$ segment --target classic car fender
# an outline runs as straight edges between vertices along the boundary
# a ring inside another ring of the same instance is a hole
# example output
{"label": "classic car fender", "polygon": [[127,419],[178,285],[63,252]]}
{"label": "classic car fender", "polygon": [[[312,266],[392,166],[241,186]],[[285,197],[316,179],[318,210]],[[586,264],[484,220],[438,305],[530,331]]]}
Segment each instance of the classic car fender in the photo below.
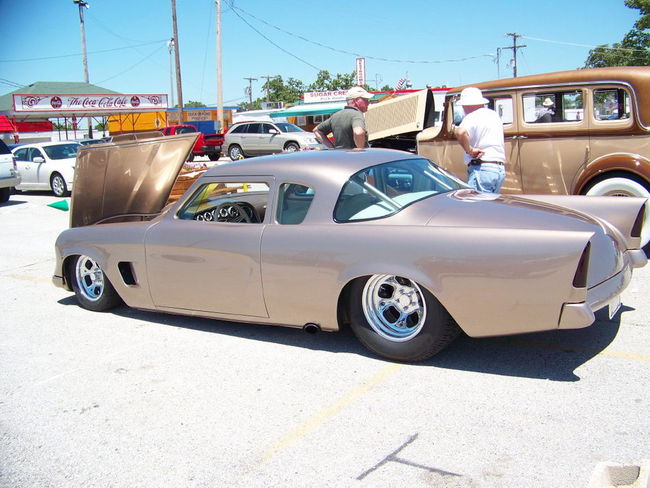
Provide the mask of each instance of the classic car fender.
{"label": "classic car fender", "polygon": [[647,180],[650,175],[650,160],[642,155],[630,153],[617,153],[602,156],[590,162],[577,173],[573,186],[573,193],[577,195],[583,193],[587,185],[595,178],[605,174],[619,171],[623,171]]}
{"label": "classic car fender", "polygon": [[[151,224],[145,222],[96,225],[69,229],[61,233],[57,239],[55,246],[56,250],[56,262],[53,280],[55,284],[71,291],[71,277],[66,273],[69,260],[75,256],[84,255],[88,256],[98,263],[117,292],[126,304],[135,308],[151,309],[155,308],[151,300],[147,280],[143,240],[145,229]],[[119,243],[114,237],[119,234]],[[126,275],[125,270],[129,272],[131,276]]]}
{"label": "classic car fender", "polygon": [[[614,198],[609,196],[543,195],[526,195],[522,198],[567,208],[590,215],[605,221],[618,231],[624,240],[627,249],[639,249],[641,245],[641,232],[644,219],[648,219],[648,199],[637,197]],[[650,223],[646,221],[645,226]]]}

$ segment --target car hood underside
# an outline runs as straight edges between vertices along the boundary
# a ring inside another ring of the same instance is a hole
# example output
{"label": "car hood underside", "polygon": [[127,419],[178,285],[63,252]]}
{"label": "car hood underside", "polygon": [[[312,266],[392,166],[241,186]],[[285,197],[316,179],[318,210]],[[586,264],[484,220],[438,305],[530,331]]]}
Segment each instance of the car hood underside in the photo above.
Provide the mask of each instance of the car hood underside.
{"label": "car hood underside", "polygon": [[95,224],[112,218],[128,216],[146,218],[160,213],[167,201],[172,188],[198,136],[198,132],[172,136],[162,136],[158,131],[137,136],[124,141],[82,147],[77,155],[77,159],[71,206],[70,226],[75,227]]}

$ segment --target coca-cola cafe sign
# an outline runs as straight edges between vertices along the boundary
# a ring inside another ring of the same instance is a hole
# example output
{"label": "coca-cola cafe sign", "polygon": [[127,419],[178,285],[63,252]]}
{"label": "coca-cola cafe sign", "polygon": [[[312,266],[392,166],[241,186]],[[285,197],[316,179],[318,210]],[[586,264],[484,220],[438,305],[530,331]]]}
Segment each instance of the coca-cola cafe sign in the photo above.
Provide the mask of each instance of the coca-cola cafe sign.
{"label": "coca-cola cafe sign", "polygon": [[13,100],[14,112],[73,112],[77,114],[104,112],[109,113],[122,111],[126,112],[150,110],[163,110],[168,107],[167,94],[134,94],[120,95],[106,94],[98,95],[72,94],[30,95],[13,94]]}

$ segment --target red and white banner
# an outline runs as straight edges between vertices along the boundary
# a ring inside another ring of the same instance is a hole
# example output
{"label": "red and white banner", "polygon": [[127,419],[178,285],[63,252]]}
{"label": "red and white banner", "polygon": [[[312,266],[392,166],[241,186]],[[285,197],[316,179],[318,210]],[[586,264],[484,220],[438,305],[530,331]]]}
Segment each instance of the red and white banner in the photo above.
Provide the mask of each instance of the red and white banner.
{"label": "red and white banner", "polygon": [[366,71],[365,58],[359,57],[361,58],[356,58],[356,84],[359,86],[364,86],[366,83]]}
{"label": "red and white banner", "polygon": [[93,95],[72,94],[28,95],[13,94],[13,100],[14,112],[74,112],[80,114],[86,112],[110,112],[156,110],[168,108],[167,94],[161,94]]}

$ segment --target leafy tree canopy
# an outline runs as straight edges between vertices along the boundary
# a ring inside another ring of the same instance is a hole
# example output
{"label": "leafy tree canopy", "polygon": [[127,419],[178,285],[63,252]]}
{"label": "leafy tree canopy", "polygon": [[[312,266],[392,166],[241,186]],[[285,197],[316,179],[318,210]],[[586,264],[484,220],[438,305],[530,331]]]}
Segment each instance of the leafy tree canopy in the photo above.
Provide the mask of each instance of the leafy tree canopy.
{"label": "leafy tree canopy", "polygon": [[585,64],[584,68],[591,68],[611,66],[645,66],[650,65],[650,32],[647,31],[650,27],[650,0],[623,0],[627,7],[639,10],[640,17],[635,23],[632,29],[626,34],[621,42],[617,42],[610,45],[602,45],[591,50]]}

